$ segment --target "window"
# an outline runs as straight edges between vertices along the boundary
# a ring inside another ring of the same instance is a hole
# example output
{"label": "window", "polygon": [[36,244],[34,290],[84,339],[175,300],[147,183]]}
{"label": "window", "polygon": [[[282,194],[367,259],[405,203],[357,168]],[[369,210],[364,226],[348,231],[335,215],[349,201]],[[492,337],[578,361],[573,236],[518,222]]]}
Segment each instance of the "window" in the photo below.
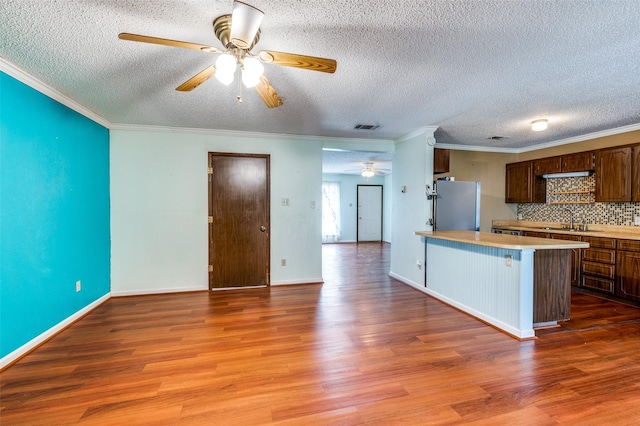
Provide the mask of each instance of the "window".
{"label": "window", "polygon": [[322,203],[322,242],[325,243],[336,242],[340,240],[340,183],[326,181],[322,183],[323,202]]}

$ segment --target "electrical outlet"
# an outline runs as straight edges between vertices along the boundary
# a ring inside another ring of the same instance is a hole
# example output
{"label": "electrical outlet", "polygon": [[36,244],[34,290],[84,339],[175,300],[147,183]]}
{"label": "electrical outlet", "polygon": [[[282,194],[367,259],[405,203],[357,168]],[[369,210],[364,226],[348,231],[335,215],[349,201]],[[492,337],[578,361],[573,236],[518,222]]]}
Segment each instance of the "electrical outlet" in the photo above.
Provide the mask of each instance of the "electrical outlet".
{"label": "electrical outlet", "polygon": [[422,269],[422,262],[421,260],[417,260],[416,263],[416,267],[417,265],[418,269]]}
{"label": "electrical outlet", "polygon": [[287,198],[282,198],[281,203],[282,206],[289,206],[289,199]]}
{"label": "electrical outlet", "polygon": [[316,207],[316,201],[310,201],[310,207],[311,209],[315,209]]}
{"label": "electrical outlet", "polygon": [[286,266],[287,261],[286,258],[282,258],[284,259],[281,259],[281,266],[284,266],[282,267]]}
{"label": "electrical outlet", "polygon": [[505,265],[508,267],[512,267],[512,256],[510,255],[505,255]]}
{"label": "electrical outlet", "polygon": [[80,292],[81,290],[81,281],[79,280],[77,281],[76,282],[76,292]]}
{"label": "electrical outlet", "polygon": [[636,226],[640,226],[640,216],[634,216],[634,225]]}

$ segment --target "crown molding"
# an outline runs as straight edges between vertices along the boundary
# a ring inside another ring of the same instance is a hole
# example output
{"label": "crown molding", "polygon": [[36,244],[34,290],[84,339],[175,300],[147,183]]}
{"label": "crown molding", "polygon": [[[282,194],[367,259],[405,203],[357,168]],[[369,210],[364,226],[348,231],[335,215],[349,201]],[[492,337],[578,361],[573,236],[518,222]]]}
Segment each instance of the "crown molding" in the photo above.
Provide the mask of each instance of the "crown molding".
{"label": "crown molding", "polygon": [[394,143],[398,144],[406,141],[413,138],[424,134],[426,135],[433,136],[435,132],[440,126],[423,126],[413,131],[394,139]]}
{"label": "crown molding", "polygon": [[95,122],[109,129],[111,128],[111,123],[107,120],[75,101],[38,79],[26,73],[13,64],[0,57],[0,70],[10,76],[39,92]]}
{"label": "crown molding", "polygon": [[113,130],[155,132],[160,132],[198,134],[222,137],[233,137],[288,140],[319,142],[328,147],[339,145],[351,145],[355,144],[380,146],[393,144],[393,140],[377,139],[343,138],[323,136],[317,136],[275,133],[268,133],[241,131],[212,129],[172,127],[166,126],[144,125],[137,125],[117,123],[112,123],[110,129]]}
{"label": "crown molding", "polygon": [[437,143],[435,147],[445,149],[468,151],[476,151],[502,153],[518,154],[528,152],[574,143],[620,134],[636,131],[640,130],[640,123],[629,125],[591,133],[544,143],[521,148],[504,148],[479,146],[456,144],[441,144]]}
{"label": "crown molding", "polygon": [[640,123],[637,124],[629,125],[578,136],[562,139],[559,140],[518,149],[516,153],[521,153],[533,151],[568,144],[605,137],[640,130]]}
{"label": "crown molding", "polygon": [[511,153],[515,154],[519,152],[519,149],[513,148],[488,147],[484,146],[467,145],[457,144],[452,144],[436,143],[435,148],[466,151],[490,152],[501,153]]}

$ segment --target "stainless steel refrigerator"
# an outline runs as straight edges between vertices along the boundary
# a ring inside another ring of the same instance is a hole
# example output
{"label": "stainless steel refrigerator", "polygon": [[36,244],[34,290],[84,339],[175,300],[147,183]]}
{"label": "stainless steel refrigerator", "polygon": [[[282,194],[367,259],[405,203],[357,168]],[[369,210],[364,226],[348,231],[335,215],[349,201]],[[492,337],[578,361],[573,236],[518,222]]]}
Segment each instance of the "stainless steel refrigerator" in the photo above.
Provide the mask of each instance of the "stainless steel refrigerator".
{"label": "stainless steel refrigerator", "polygon": [[436,194],[434,201],[434,225],[433,229],[437,231],[444,230],[471,230],[478,231],[480,228],[480,204],[481,186],[480,182],[447,181],[439,180],[433,183]]}

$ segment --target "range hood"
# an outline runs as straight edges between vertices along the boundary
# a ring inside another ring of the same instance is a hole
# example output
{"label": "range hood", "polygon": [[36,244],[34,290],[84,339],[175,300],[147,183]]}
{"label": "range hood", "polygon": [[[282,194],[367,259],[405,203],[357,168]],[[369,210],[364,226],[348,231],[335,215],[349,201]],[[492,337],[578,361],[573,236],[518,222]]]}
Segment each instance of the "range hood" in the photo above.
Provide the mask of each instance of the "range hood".
{"label": "range hood", "polygon": [[546,179],[555,178],[559,178],[580,177],[585,177],[590,175],[593,173],[590,171],[583,171],[581,172],[569,172],[561,173],[543,174],[542,177]]}

